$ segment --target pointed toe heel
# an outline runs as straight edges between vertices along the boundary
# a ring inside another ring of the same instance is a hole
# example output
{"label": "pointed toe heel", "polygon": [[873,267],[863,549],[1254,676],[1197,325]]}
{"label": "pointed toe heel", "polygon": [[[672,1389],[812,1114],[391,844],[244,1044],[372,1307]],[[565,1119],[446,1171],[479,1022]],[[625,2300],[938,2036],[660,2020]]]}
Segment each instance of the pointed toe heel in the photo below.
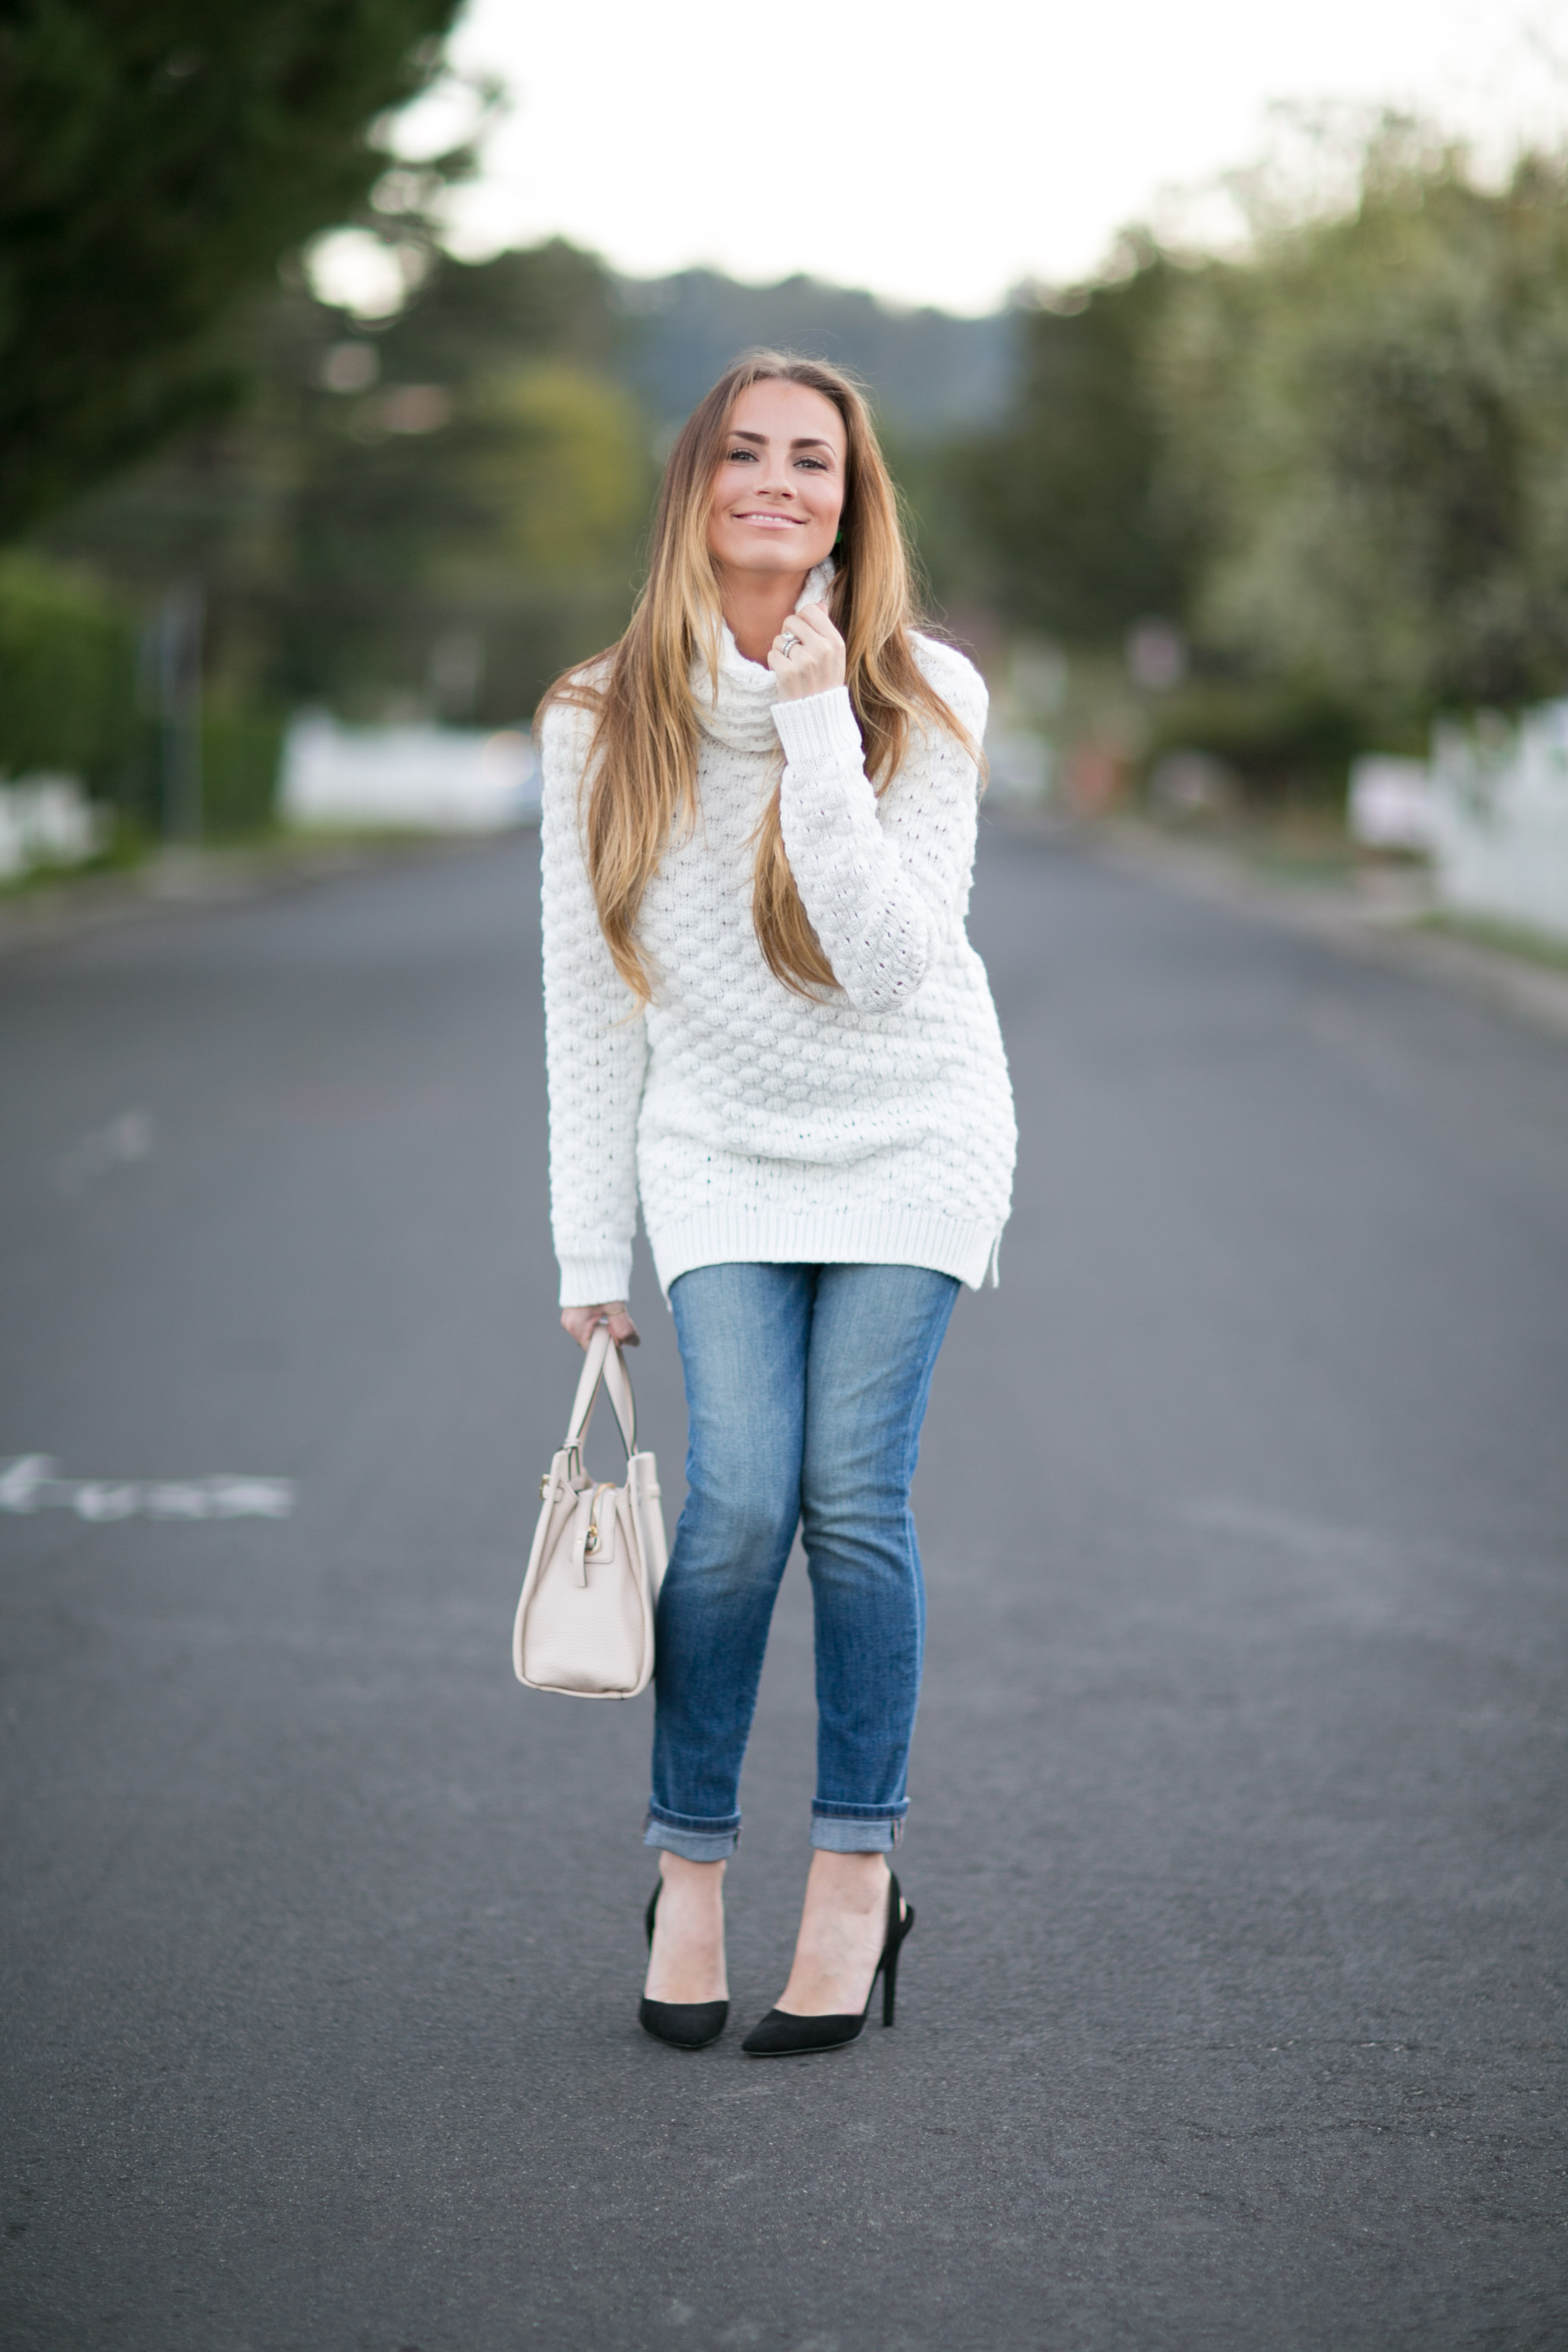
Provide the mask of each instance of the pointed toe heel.
{"label": "pointed toe heel", "polygon": [[903,1905],[897,1875],[889,1873],[889,1895],[884,1943],[862,2012],[797,2015],[774,2008],[743,2038],[742,2052],[756,2058],[811,2054],[844,2048],[860,2037],[879,1975],[883,1985],[882,2021],[885,2028],[894,2024],[899,1954],[914,1923],[914,1906]]}
{"label": "pointed toe heel", "polygon": [[741,2046],[745,2053],[756,2058],[809,2054],[845,2047],[858,2038],[864,2026],[865,2013],[835,2013],[816,2015],[796,2015],[773,2008],[745,2037]]}
{"label": "pointed toe heel", "polygon": [[638,2021],[644,2031],[668,2046],[690,2052],[705,2048],[719,2039],[728,2020],[729,2003],[725,2000],[689,2004],[659,2002],[644,1996],[639,2002]]}
{"label": "pointed toe heel", "polygon": [[[654,2000],[644,1995],[639,2002],[638,2021],[644,2031],[669,2047],[689,2051],[703,2049],[720,2038],[728,2021],[729,2004],[727,1999],[698,2003],[674,2003]],[[656,1885],[646,1910],[645,1929],[651,1948],[660,1886]]]}

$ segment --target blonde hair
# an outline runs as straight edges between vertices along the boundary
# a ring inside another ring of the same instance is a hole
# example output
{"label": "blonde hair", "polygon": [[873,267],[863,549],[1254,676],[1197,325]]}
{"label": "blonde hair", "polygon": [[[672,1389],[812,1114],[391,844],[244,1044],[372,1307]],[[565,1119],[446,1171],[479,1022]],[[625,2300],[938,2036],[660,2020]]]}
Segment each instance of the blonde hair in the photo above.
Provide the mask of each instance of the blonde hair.
{"label": "blonde hair", "polygon": [[[717,693],[722,623],[720,586],[707,542],[712,489],[737,398],[757,382],[781,380],[815,390],[836,405],[847,432],[846,492],[828,613],[847,642],[847,683],[866,746],[867,772],[879,793],[894,779],[914,726],[946,730],[978,760],[978,746],[919,668],[910,635],[915,618],[910,567],[897,497],[860,388],[827,363],[765,351],[745,355],[728,369],[684,425],[667,466],[655,514],[647,581],[623,638],[595,662],[556,681],[540,709],[560,699],[595,713],[584,777],[584,828],[587,866],[601,927],[616,967],[640,1005],[652,1000],[653,980],[636,935],[641,902],[673,836],[685,838],[696,822],[699,725],[690,686],[693,664],[702,659]],[[806,913],[785,855],[776,787],[757,827],[752,914],[760,949],[774,976],[799,994],[837,983]]]}

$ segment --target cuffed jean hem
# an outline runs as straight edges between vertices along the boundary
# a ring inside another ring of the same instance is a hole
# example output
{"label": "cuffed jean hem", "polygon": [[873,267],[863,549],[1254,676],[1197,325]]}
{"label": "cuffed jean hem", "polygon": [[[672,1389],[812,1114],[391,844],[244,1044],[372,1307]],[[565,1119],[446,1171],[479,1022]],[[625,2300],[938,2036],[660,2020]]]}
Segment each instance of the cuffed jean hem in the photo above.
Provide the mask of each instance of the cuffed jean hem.
{"label": "cuffed jean hem", "polygon": [[699,1864],[731,1859],[737,1848],[740,1821],[701,1826],[668,1819],[650,1810],[646,1821],[643,1845],[673,1853]]}
{"label": "cuffed jean hem", "polygon": [[810,1843],[815,1850],[845,1853],[889,1852],[901,1839],[905,1814],[890,1815],[856,1814],[847,1811],[827,1813],[813,1809]]}

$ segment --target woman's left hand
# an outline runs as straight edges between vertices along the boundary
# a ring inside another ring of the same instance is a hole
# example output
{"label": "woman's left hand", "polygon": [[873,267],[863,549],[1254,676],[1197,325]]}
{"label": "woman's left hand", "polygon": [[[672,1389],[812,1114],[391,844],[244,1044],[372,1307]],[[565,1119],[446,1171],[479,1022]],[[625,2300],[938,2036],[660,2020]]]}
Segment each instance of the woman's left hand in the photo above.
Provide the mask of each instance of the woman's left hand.
{"label": "woman's left hand", "polygon": [[779,682],[779,699],[802,698],[833,690],[846,683],[846,648],[843,639],[821,605],[813,604],[793,613],[768,653],[768,665]]}

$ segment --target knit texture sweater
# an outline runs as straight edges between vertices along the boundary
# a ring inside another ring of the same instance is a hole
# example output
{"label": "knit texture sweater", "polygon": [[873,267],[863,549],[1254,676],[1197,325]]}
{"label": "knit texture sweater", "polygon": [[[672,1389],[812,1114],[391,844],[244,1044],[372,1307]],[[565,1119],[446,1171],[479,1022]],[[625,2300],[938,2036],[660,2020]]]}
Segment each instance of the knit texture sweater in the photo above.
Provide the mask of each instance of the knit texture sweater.
{"label": "knit texture sweater", "polygon": [[[543,938],[552,1218],[563,1307],[622,1299],[626,1295],[638,1199],[661,1287],[699,1265],[729,1261],[905,1263],[945,1272],[973,1286],[993,1280],[1009,1202],[1016,1137],[1004,1050],[984,966],[964,935],[978,817],[976,763],[945,730],[913,730],[902,766],[879,798],[865,772],[862,740],[847,688],[779,702],[772,671],[743,658],[725,631],[716,696],[705,667],[692,677],[700,730],[696,827],[668,847],[640,908],[638,941],[656,978],[655,1001],[640,1012],[614,966],[599,928],[584,853],[583,787],[592,715],[570,705],[553,705],[542,726]],[[773,976],[756,941],[751,908],[755,829],[781,772],[784,845],[804,906],[839,984],[805,999]],[[986,691],[973,666],[949,646],[917,636],[921,667],[978,743],[985,722]],[[826,580],[814,573],[801,603],[821,596]]]}

